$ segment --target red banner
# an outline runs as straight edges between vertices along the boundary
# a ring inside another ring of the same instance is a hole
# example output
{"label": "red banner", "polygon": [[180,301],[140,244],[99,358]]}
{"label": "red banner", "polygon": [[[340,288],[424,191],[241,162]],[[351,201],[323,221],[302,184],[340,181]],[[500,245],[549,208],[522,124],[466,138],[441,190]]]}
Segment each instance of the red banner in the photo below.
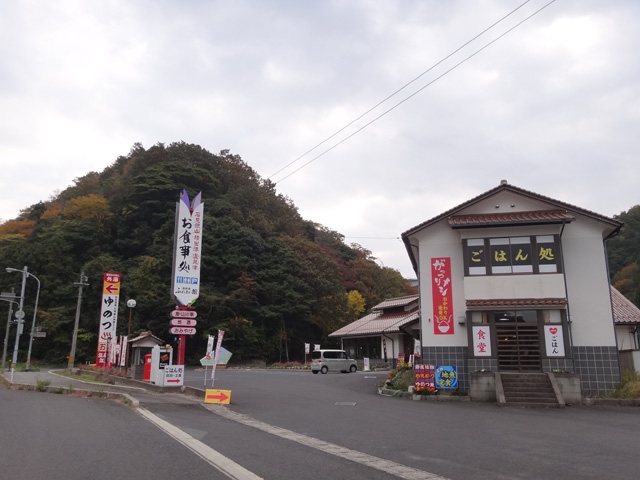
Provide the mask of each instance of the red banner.
{"label": "red banner", "polygon": [[434,327],[434,335],[454,335],[454,326],[452,308],[451,257],[431,258],[432,292],[433,305]]}

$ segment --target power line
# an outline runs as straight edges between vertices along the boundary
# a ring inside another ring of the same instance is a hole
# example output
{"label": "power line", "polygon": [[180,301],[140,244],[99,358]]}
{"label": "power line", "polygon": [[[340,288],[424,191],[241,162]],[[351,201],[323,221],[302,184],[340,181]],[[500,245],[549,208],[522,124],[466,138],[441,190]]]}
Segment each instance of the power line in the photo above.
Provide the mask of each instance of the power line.
{"label": "power line", "polygon": [[348,236],[343,237],[346,239],[367,239],[386,240],[400,240],[400,237],[364,237]]}
{"label": "power line", "polygon": [[298,161],[328,141],[365,116],[412,84],[439,65],[451,57],[494,27],[531,1],[527,0],[526,1],[503,17],[466,42],[451,53],[443,58],[413,79],[369,109],[321,142],[316,145],[280,169],[268,178],[271,178]]}
{"label": "power line", "polygon": [[[557,0],[552,0],[525,18],[473,53],[422,87],[347,136],[338,142],[279,180],[274,183],[280,183],[313,162],[354,136],[396,108],[415,96],[423,90],[484,50],[539,13]],[[464,44],[396,91],[324,140],[273,174],[268,178],[270,179],[337,135],[407,87],[448,59],[463,48],[471,43],[531,1],[527,0],[522,4]]]}

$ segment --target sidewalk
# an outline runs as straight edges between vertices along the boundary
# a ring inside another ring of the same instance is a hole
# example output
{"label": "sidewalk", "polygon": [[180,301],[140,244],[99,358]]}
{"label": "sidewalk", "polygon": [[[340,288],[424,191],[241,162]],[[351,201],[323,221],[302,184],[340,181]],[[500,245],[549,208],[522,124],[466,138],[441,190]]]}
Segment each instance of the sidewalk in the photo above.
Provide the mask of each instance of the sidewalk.
{"label": "sidewalk", "polygon": [[39,389],[50,392],[72,394],[82,396],[106,396],[110,398],[127,400],[134,408],[138,408],[141,404],[145,405],[159,403],[193,403],[194,399],[204,398],[204,391],[190,387],[164,387],[134,380],[121,378],[115,379],[119,384],[115,385],[103,383],[87,382],[57,374],[55,370],[27,371],[15,371],[11,382],[11,373],[8,369],[0,372],[0,376],[4,378],[13,390],[22,388],[34,390]]}
{"label": "sidewalk", "polygon": [[61,389],[65,390],[113,393],[123,394],[132,393],[143,393],[147,390],[141,386],[117,385],[87,382],[57,374],[55,370],[28,371],[15,371],[13,374],[13,382],[11,373],[8,369],[0,373],[9,384],[14,388],[22,386],[34,388],[40,385],[48,390],[51,389]]}

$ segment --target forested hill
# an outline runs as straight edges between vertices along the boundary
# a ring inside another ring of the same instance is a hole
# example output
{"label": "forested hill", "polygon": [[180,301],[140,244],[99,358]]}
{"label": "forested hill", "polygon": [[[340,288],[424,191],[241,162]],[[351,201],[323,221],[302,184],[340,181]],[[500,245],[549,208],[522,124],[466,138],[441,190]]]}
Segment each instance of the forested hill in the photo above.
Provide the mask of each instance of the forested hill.
{"label": "forested hill", "polygon": [[630,300],[640,307],[640,205],[636,205],[626,212],[613,217],[624,223],[620,234],[607,242],[607,250],[611,277],[613,285]]}
{"label": "forested hill", "polygon": [[[78,296],[78,282],[82,271],[89,277],[89,286],[84,288],[76,362],[95,361],[103,272],[122,273],[118,334],[126,334],[129,314],[125,300],[132,298],[138,303],[132,312],[132,335],[148,330],[175,346],[168,317],[175,305],[170,292],[175,205],[184,188],[192,199],[200,191],[204,204],[203,241],[200,296],[197,301],[198,333],[187,340],[187,362],[196,362],[204,355],[207,336],[225,329],[224,346],[234,354],[233,360],[262,359],[268,361],[303,360],[304,343],[330,345],[326,334],[355,319],[385,298],[416,293],[397,270],[378,266],[369,252],[357,245],[345,245],[343,235],[301,217],[293,201],[276,193],[274,183],[264,180],[239,157],[224,150],[216,156],[195,145],[176,143],[166,146],[159,144],[146,150],[139,144],[100,173],[90,172],[49,201],[37,203],[21,212],[19,217],[0,225],[0,265],[21,269],[25,264],[41,283],[37,322],[48,335],[34,341],[32,359],[63,363],[69,353]],[[21,275],[3,272],[0,276],[2,291],[20,290]],[[37,286],[30,277],[25,300],[26,318],[31,319]],[[0,329],[4,337],[4,321]]]}

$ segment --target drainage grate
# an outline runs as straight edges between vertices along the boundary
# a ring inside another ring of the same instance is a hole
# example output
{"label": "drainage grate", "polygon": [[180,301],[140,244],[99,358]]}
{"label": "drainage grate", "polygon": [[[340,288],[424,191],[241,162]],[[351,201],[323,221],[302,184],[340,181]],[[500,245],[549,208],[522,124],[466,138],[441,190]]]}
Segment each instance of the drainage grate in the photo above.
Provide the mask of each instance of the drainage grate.
{"label": "drainage grate", "polygon": [[355,406],[356,404],[356,402],[336,402],[335,405],[338,406]]}

